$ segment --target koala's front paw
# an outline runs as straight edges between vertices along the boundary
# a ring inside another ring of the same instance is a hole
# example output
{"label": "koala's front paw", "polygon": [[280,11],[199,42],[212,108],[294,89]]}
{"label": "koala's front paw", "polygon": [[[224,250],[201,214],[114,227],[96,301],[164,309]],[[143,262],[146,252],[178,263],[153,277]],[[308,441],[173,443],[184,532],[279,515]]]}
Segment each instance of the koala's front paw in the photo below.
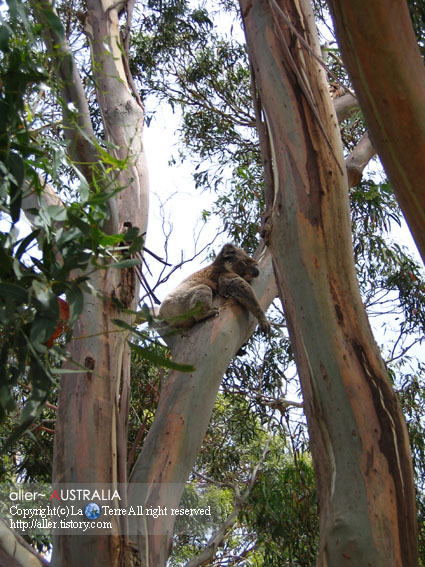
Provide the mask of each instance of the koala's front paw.
{"label": "koala's front paw", "polygon": [[271,326],[267,319],[264,319],[259,322],[260,327],[261,331],[265,334],[270,334],[271,330]]}

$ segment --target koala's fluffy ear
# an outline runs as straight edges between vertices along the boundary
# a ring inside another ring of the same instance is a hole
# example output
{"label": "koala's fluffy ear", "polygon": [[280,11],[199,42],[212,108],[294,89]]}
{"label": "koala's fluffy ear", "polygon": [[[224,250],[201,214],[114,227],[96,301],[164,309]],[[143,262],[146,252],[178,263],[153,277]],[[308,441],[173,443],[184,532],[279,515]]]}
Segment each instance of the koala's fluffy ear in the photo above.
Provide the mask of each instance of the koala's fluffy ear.
{"label": "koala's fluffy ear", "polygon": [[231,244],[226,244],[223,248],[221,252],[221,254],[224,261],[229,260],[233,258],[235,253],[235,247]]}

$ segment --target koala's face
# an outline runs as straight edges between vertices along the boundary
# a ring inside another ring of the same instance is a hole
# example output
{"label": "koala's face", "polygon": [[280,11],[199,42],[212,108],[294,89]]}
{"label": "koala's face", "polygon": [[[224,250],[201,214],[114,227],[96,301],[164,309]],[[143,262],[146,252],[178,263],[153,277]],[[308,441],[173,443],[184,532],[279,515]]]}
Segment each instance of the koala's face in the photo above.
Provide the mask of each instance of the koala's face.
{"label": "koala's face", "polygon": [[222,256],[222,260],[226,269],[235,273],[242,277],[247,281],[250,281],[259,275],[259,270],[256,262],[247,254],[242,250],[230,244],[225,246],[219,256]]}
{"label": "koala's face", "polygon": [[243,277],[246,281],[250,281],[255,278],[259,275],[259,270],[256,263],[252,260],[251,259],[252,265],[245,265],[244,270],[245,268],[245,273],[240,273],[239,271],[235,270],[234,271]]}

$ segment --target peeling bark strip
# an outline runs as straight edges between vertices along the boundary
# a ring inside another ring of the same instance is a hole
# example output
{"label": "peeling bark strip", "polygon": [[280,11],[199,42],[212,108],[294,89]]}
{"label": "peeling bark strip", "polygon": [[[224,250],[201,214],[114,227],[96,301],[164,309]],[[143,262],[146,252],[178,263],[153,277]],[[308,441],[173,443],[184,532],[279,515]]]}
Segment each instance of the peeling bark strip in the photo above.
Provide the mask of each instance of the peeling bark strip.
{"label": "peeling bark strip", "polygon": [[130,307],[135,297],[136,287],[136,275],[135,268],[133,267],[131,268],[125,268],[121,270],[120,278],[120,282],[118,286],[118,299],[126,308]]}
{"label": "peeling bark strip", "polygon": [[[365,373],[370,379],[370,390],[377,416],[381,425],[379,443],[379,447],[382,453],[386,457],[389,473],[393,481],[395,489],[394,497],[397,501],[398,519],[398,527],[401,541],[411,542],[407,552],[415,549],[416,541],[411,539],[413,535],[408,532],[409,516],[415,507],[415,502],[412,498],[411,491],[405,485],[405,479],[409,477],[410,471],[410,454],[406,454],[406,450],[409,446],[409,441],[404,424],[399,418],[399,405],[395,394],[387,380],[382,381],[382,377],[371,368],[361,345],[353,341],[353,349]],[[412,552],[404,557],[405,565],[415,565],[414,556]],[[372,472],[374,465],[373,453],[371,454],[367,473]],[[396,458],[394,458],[394,441],[396,441]]]}
{"label": "peeling bark strip", "polygon": [[373,566],[413,567],[417,565],[415,501],[411,460],[407,432],[401,411],[370,329],[358,289],[352,252],[347,183],[337,122],[322,68],[298,38],[300,33],[316,54],[321,55],[309,0],[240,0],[249,54],[272,151],[262,159],[273,162],[274,190],[266,193],[268,212],[268,238],[273,257],[277,284],[284,307],[302,386],[317,482],[321,514],[319,566],[333,567],[350,566],[356,567]]}

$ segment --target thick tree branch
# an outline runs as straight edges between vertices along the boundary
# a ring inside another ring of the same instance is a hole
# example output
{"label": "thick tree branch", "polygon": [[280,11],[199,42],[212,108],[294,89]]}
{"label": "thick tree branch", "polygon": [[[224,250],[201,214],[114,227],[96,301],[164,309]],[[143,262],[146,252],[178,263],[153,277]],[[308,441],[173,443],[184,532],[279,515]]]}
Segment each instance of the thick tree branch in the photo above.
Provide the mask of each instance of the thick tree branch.
{"label": "thick tree branch", "polygon": [[361,181],[363,171],[371,159],[376,155],[376,151],[367,132],[362,137],[356,147],[346,159],[345,162],[347,171],[348,187],[353,187]]}
{"label": "thick tree branch", "polygon": [[[148,209],[148,192],[147,169],[142,138],[144,119],[143,109],[133,97],[131,87],[128,83],[120,37],[118,8],[122,7],[124,3],[119,4],[110,0],[103,2],[96,0],[89,0],[85,30],[90,42],[94,63],[93,68],[99,105],[101,111],[106,138],[116,146],[109,151],[118,159],[128,161],[127,167],[120,174],[118,182],[124,190],[117,195],[116,200],[120,225],[125,222],[129,226],[139,227],[141,234],[146,233]],[[126,191],[130,186],[132,191]]]}
{"label": "thick tree branch", "polygon": [[[324,73],[317,60],[301,47],[289,28],[282,25],[279,31],[273,10],[276,0],[252,2],[240,0],[250,58],[262,104],[266,113],[277,181],[270,216],[269,245],[273,255],[276,278],[300,377],[315,469],[320,507],[320,548],[317,564],[331,567],[345,565],[384,564],[390,557],[393,564],[417,565],[415,497],[407,431],[397,399],[391,387],[386,369],[372,335],[359,292],[352,252],[350,219],[346,176],[335,160],[342,162],[341,140]],[[320,51],[310,0],[277,0],[288,18],[316,52]],[[305,90],[309,91],[333,150],[324,143],[310,104],[304,100]],[[300,88],[299,78],[287,56],[288,48],[300,74],[305,78],[305,89]],[[369,11],[375,9],[376,3],[368,3]],[[394,14],[387,8],[390,18]]]}
{"label": "thick tree branch", "polygon": [[[51,0],[31,0],[32,7],[39,22],[43,25],[44,37],[48,52],[53,62],[62,104],[64,134],[69,143],[68,150],[68,155],[84,176],[87,182],[91,187],[94,177],[100,187],[104,180],[98,152],[96,148],[96,141],[85,91],[78,69],[66,39],[64,35],[59,34],[56,27],[51,24],[51,16],[57,17]],[[105,231],[118,233],[118,220],[116,204],[114,200],[109,200],[108,205],[110,212],[110,219],[105,225]]]}
{"label": "thick tree branch", "polygon": [[[376,151],[370,139],[368,132],[366,132],[359,141],[356,147],[346,159],[345,162],[347,172],[348,188],[353,187],[361,181],[363,171],[371,159],[376,155]],[[335,111],[339,122],[343,121],[356,111],[359,111],[359,104],[356,98],[349,93],[347,93],[333,101]]]}
{"label": "thick tree branch", "polygon": [[[193,364],[195,371],[188,373],[173,371],[169,373],[161,394],[154,422],[146,439],[132,474],[129,501],[147,505],[176,507],[179,503],[185,483],[193,466],[206,433],[222,377],[231,359],[256,328],[257,322],[232,300],[221,300],[219,304],[219,316],[196,325],[178,341],[172,351],[174,361]],[[140,551],[145,550],[145,541],[149,541],[150,564],[160,567],[166,564],[175,517],[170,515],[147,519],[147,534],[144,530],[139,540]],[[277,294],[270,254],[266,251],[258,260],[261,275],[252,283],[255,293],[265,311]],[[149,483],[152,488],[146,493],[143,483]],[[162,534],[150,539],[151,533]],[[173,486],[174,492],[170,495],[169,488]],[[130,533],[135,534],[136,530],[134,525]]]}
{"label": "thick tree branch", "polygon": [[[115,270],[110,269],[88,273],[90,285],[100,294],[84,294],[84,312],[75,324],[73,338],[68,344],[71,357],[88,371],[63,374],[59,395],[55,440],[53,476],[55,482],[72,483],[105,483],[113,486],[127,481],[127,429],[130,375],[130,350],[127,333],[117,332],[113,320],[118,318],[130,325],[132,321],[131,310],[135,309],[139,296],[139,286],[133,269]],[[82,158],[88,161],[80,164],[89,184],[94,174],[97,185],[106,191],[117,188],[121,190],[108,201],[112,218],[102,227],[106,232],[117,233],[131,227],[137,227],[140,234],[146,234],[148,207],[148,185],[142,136],[143,111],[134,99],[128,86],[122,59],[119,30],[118,11],[125,4],[111,1],[88,0],[85,21],[85,30],[90,42],[93,80],[97,90],[97,101],[103,121],[103,132],[110,155],[107,172],[102,161],[102,156],[90,155],[92,136],[84,93],[73,61],[63,38],[51,37],[53,54],[65,97],[77,106],[78,122],[72,122],[73,114],[69,117],[75,159]],[[59,567],[84,564],[85,546],[96,548],[95,563],[105,565],[125,564],[129,546],[125,536],[116,534],[127,534],[125,517],[112,518],[113,531],[109,536],[87,535],[54,535],[54,548],[53,564]],[[82,436],[75,431],[75,422],[86,434]],[[79,136],[79,127],[87,129]],[[121,504],[125,505],[125,493]]]}
{"label": "thick tree branch", "polygon": [[62,99],[64,133],[69,142],[68,152],[71,158],[77,165],[90,184],[92,173],[92,167],[98,160],[98,154],[93,143],[95,139],[85,92],[77,67],[65,37],[60,35],[50,22],[49,14],[56,15],[51,0],[30,0],[38,21],[43,25],[43,35],[50,56],[53,62],[58,86]]}
{"label": "thick tree branch", "polygon": [[357,100],[354,96],[349,93],[347,93],[333,100],[334,107],[336,112],[338,121],[340,122],[349,117],[355,111],[359,110],[359,104]]}
{"label": "thick tree branch", "polygon": [[0,520],[0,565],[11,567],[44,567],[49,565],[49,562],[41,556],[20,536],[8,527],[5,521]]}

